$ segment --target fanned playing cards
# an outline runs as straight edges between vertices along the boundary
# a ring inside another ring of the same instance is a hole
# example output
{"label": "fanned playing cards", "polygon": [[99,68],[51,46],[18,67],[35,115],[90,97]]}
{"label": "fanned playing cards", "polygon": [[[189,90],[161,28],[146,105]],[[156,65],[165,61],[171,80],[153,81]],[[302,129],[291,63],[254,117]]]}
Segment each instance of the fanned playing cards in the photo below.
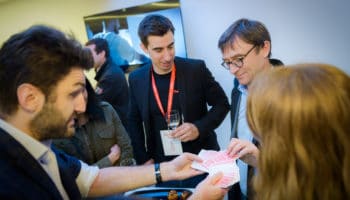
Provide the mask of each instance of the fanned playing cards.
{"label": "fanned playing cards", "polygon": [[192,163],[191,167],[198,170],[204,171],[209,173],[209,177],[221,171],[224,174],[217,184],[221,187],[223,188],[227,188],[236,183],[240,180],[239,171],[239,169],[235,161],[237,158],[233,158],[228,156],[226,152],[227,151],[223,151],[205,150],[204,149],[199,152],[198,156],[204,161],[200,163],[195,161]]}

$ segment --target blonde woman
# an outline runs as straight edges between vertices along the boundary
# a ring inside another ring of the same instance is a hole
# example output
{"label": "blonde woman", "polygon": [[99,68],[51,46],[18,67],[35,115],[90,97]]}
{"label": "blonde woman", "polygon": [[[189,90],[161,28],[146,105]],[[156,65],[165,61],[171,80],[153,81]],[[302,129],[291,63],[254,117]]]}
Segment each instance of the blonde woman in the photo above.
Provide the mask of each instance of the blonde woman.
{"label": "blonde woman", "polygon": [[350,79],[348,75],[333,66],[322,64],[304,64],[282,68],[277,68],[261,73],[253,82],[250,88],[247,106],[247,119],[250,127],[261,144],[260,153],[258,149],[251,150],[252,145],[243,141],[231,141],[228,149],[231,155],[238,154],[247,161],[257,160],[258,171],[254,185],[257,199],[350,199],[350,193]]}

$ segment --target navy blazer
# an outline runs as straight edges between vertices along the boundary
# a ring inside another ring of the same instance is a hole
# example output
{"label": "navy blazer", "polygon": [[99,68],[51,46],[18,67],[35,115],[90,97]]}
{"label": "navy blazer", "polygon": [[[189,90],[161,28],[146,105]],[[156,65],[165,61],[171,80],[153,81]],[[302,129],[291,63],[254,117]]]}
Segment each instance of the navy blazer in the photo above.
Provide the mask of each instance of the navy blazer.
{"label": "navy blazer", "polygon": [[[0,180],[0,199],[58,199],[56,200],[63,199],[59,192],[54,183],[46,172],[37,161],[24,147],[0,127],[0,167],[1,171]],[[53,149],[56,155],[62,183],[70,199],[81,199],[81,194],[75,182],[75,179],[78,175],[80,171],[80,163],[78,160],[61,153],[59,153]]]}
{"label": "navy blazer", "polygon": [[[196,140],[188,142],[182,143],[184,151],[197,154],[202,149],[220,150],[214,129],[218,127],[224,119],[229,110],[229,105],[228,100],[222,88],[212,75],[206,66],[204,60],[187,59],[175,57],[176,75],[176,80],[178,85],[180,106],[183,115],[184,121],[192,123],[198,128],[200,135]],[[133,146],[135,159],[139,165],[152,158],[152,149],[149,145],[152,139],[150,131],[149,100],[151,81],[150,75],[152,64],[149,63],[129,75],[129,86],[130,98],[128,118],[128,130]],[[208,110],[208,105],[212,107]]]}

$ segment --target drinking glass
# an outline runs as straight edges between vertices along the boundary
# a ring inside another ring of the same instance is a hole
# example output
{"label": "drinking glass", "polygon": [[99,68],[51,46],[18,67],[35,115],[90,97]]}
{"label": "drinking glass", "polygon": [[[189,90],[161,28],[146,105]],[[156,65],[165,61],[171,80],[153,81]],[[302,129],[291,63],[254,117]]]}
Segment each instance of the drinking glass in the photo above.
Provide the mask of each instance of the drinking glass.
{"label": "drinking glass", "polygon": [[179,110],[171,110],[170,114],[167,113],[166,115],[166,119],[168,126],[169,129],[173,130],[179,125],[180,121],[180,115],[178,111]]}

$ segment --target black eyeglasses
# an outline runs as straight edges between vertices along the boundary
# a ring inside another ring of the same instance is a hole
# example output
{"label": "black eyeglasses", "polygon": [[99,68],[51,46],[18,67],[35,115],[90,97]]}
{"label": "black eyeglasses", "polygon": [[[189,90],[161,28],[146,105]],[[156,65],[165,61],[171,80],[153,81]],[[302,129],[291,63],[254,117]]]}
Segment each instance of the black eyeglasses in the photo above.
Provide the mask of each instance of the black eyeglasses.
{"label": "black eyeglasses", "polygon": [[252,50],[257,46],[255,45],[244,55],[240,56],[237,58],[231,61],[223,61],[221,64],[224,68],[228,70],[230,69],[230,65],[234,65],[235,67],[240,68],[243,66],[245,57],[247,57]]}

